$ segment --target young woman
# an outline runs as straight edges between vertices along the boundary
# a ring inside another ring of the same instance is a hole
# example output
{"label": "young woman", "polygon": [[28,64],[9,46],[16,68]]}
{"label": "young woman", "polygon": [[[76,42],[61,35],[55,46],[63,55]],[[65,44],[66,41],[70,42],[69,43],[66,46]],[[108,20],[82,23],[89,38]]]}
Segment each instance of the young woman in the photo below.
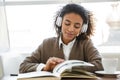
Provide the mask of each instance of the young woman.
{"label": "young woman", "polygon": [[81,60],[87,62],[88,62],[94,65],[93,67],[80,67],[78,68],[86,70],[92,72],[93,72],[97,70],[102,70],[103,68],[101,62],[101,56],[100,56],[98,51],[94,46],[90,38],[93,34],[94,28],[92,16],[89,11],[88,11],[83,7],[81,5],[75,4],[67,4],[59,11],[58,12],[54,23],[56,32],[58,36],[56,37],[49,38],[44,40],[42,44],[33,52],[31,56],[28,57],[21,63],[19,71],[22,73],[36,71],[42,71],[40,70],[47,71],[52,71],[57,64],[61,63],[66,60]]}

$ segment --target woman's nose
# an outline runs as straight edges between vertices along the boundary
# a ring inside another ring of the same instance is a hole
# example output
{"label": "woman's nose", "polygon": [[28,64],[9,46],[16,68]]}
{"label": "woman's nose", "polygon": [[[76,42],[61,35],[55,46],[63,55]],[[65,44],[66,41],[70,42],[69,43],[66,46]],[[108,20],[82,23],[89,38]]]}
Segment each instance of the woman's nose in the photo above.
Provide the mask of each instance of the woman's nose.
{"label": "woman's nose", "polygon": [[73,25],[69,25],[71,26],[67,29],[70,31],[74,31],[74,26]]}

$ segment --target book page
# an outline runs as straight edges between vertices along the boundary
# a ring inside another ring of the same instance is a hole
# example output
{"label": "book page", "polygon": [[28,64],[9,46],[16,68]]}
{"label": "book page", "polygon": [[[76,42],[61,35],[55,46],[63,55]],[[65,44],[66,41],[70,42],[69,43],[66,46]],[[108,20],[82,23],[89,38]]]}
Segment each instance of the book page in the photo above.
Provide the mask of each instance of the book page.
{"label": "book page", "polygon": [[54,75],[53,73],[45,71],[37,71],[35,72],[23,73],[19,74],[18,77],[19,78],[27,78],[38,77],[51,76],[60,77],[58,75]]}
{"label": "book page", "polygon": [[59,75],[64,71],[67,69],[72,68],[70,67],[81,66],[95,66],[93,64],[82,61],[78,60],[69,60],[65,61],[63,63],[59,64],[54,68],[53,73]]}
{"label": "book page", "polygon": [[61,80],[61,78],[48,76],[49,77],[41,77],[29,78],[19,78],[16,80]]}
{"label": "book page", "polygon": [[95,74],[84,70],[78,69],[74,69],[71,71],[64,71],[61,75],[62,78],[82,78],[80,79],[85,78],[98,78]]}

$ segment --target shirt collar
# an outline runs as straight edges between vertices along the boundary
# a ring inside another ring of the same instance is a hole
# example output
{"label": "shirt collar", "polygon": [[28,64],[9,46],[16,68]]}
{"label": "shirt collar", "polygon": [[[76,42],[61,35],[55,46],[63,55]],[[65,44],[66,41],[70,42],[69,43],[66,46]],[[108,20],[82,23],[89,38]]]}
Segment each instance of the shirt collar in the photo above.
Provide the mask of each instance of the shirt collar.
{"label": "shirt collar", "polygon": [[[63,43],[61,36],[59,38],[59,47],[61,47],[61,44],[65,45],[67,45]],[[68,45],[73,45],[76,39],[75,37],[75,39],[68,43]]]}

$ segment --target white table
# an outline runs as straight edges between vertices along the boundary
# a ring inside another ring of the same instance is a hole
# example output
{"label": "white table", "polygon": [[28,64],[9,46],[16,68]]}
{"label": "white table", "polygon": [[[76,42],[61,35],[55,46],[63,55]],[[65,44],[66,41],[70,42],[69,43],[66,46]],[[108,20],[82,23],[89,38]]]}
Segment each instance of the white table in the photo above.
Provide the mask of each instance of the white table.
{"label": "white table", "polygon": [[17,80],[17,76],[13,76],[7,75],[5,76],[0,79],[1,80]]}

